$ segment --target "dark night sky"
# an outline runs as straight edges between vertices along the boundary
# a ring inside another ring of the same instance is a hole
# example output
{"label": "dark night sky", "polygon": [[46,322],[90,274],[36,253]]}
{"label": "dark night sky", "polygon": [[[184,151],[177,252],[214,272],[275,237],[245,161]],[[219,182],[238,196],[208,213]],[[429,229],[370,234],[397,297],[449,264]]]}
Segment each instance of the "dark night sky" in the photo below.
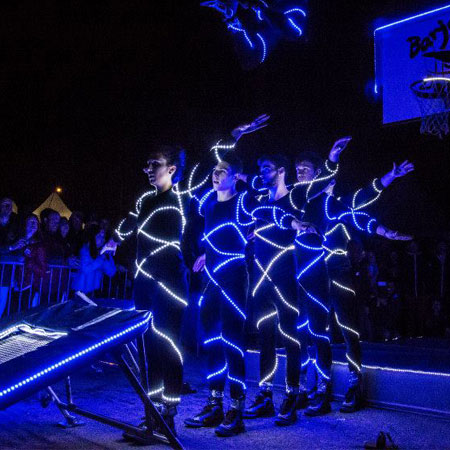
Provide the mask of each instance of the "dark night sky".
{"label": "dark night sky", "polygon": [[392,187],[378,206],[378,212],[387,224],[407,231],[422,233],[448,228],[447,200],[442,193],[448,181],[450,141],[420,136],[418,122],[387,128],[381,126],[381,105],[366,96],[368,83],[373,79],[373,48],[372,31],[376,19],[396,20],[443,4],[438,2],[377,0],[363,1],[310,0],[307,40],[282,43],[264,64],[254,71],[245,72],[240,68],[229,37],[215,11],[199,7],[197,0],[95,1],[24,1],[2,2],[0,25],[1,58],[0,69],[1,137],[1,162],[0,195],[9,195],[21,206],[37,207],[58,183],[64,187],[63,198],[71,209],[81,209],[115,217],[127,211],[135,196],[145,188],[146,180],[141,170],[146,157],[145,150],[154,141],[176,142],[185,146],[192,161],[214,141],[237,124],[262,113],[272,114],[271,126],[242,142],[241,150],[249,162],[261,151],[280,150],[294,157],[296,150],[313,149],[325,155],[332,142],[342,135],[353,135],[354,141],[343,158],[339,181],[344,190],[353,188],[388,169],[394,160],[413,159],[417,168],[415,173]]}

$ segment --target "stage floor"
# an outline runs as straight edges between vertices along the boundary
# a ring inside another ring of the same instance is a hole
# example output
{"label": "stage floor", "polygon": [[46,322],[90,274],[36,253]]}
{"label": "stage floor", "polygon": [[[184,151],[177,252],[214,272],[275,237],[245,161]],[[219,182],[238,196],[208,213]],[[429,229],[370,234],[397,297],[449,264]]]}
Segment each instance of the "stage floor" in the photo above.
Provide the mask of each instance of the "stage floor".
{"label": "stage floor", "polygon": [[[202,406],[207,392],[202,381],[200,363],[191,359],[187,364],[186,379],[199,390],[197,394],[185,396],[179,408],[177,431],[185,448],[203,450],[217,448],[263,450],[282,448],[333,449],[353,449],[362,448],[365,441],[374,440],[380,430],[389,432],[401,449],[450,449],[450,421],[408,413],[371,409],[366,409],[352,415],[339,414],[337,402],[333,404],[333,413],[320,418],[307,418],[301,415],[296,425],[281,429],[274,426],[271,419],[246,421],[247,432],[234,438],[226,439],[216,437],[212,429],[186,429],[182,423],[184,418],[190,416]],[[134,448],[122,439],[120,431],[87,419],[84,426],[72,429],[62,429],[55,425],[63,418],[54,404],[43,410],[36,398],[31,398],[9,408],[5,411],[0,411],[0,449],[115,449]],[[103,366],[103,373],[86,370],[72,377],[74,399],[79,406],[138,423],[142,413],[141,408],[120,371],[113,367]],[[256,387],[249,387],[249,397],[253,397]],[[282,393],[276,392],[275,401],[279,404]],[[162,445],[153,445],[154,449],[170,447]],[[56,385],[57,392],[62,394],[62,386]]]}

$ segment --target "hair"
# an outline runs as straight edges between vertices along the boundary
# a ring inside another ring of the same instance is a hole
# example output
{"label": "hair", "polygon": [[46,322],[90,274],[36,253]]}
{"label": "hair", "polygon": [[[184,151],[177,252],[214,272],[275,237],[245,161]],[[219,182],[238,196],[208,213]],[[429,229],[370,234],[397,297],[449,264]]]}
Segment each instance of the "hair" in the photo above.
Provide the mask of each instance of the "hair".
{"label": "hair", "polygon": [[287,173],[289,166],[289,161],[287,157],[285,155],[281,154],[263,154],[257,161],[258,166],[262,165],[264,161],[268,161],[274,164],[277,170],[278,169],[282,167],[283,167]]}
{"label": "hair", "polygon": [[[87,230],[85,235],[84,242],[88,244],[90,256],[94,259],[98,258],[99,253],[99,249],[97,248],[96,241],[96,237],[100,232],[105,230],[100,228],[100,226],[96,224],[92,224]],[[105,241],[106,243],[109,239],[108,233],[105,232]]]}
{"label": "hair", "polygon": [[229,152],[221,159],[225,162],[228,163],[231,171],[234,174],[242,173],[243,171],[243,163],[241,159],[233,153]]}
{"label": "hair", "polygon": [[319,169],[324,165],[324,161],[322,157],[318,154],[314,152],[310,151],[306,151],[301,153],[296,157],[295,162],[296,165],[304,161],[310,162],[313,166],[315,170]]}
{"label": "hair", "polygon": [[172,166],[176,166],[176,170],[172,178],[173,183],[179,182],[182,178],[185,165],[186,156],[186,152],[181,146],[177,145],[157,145],[150,153],[150,155],[160,155],[166,160],[168,165]]}

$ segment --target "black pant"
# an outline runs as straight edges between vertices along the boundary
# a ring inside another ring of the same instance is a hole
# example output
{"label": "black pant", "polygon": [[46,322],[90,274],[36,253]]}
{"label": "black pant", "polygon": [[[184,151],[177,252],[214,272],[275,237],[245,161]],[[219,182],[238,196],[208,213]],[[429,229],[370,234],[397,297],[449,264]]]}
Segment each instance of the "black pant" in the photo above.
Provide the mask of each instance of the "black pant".
{"label": "black pant", "polygon": [[[299,313],[298,290],[295,275],[295,266],[289,267],[284,267],[280,264],[275,272],[270,272],[269,279],[266,275],[260,285],[255,285],[254,300],[256,311],[256,324],[259,331],[260,351],[260,386],[266,384],[272,384],[278,363],[276,353],[277,330],[286,351],[286,384],[290,387],[298,387],[300,372],[300,342],[298,338],[297,325]],[[262,275],[262,265],[255,279],[258,284]]]}
{"label": "black pant", "polygon": [[[144,337],[146,356],[149,374],[149,392],[166,400],[176,402],[180,395],[183,381],[183,358],[181,353],[180,336],[183,314],[185,306],[173,297],[156,281],[139,275],[135,281],[135,302],[136,308],[152,311],[152,318],[149,328]],[[187,283],[185,274],[180,274],[176,283],[167,284],[168,289],[173,289],[177,296],[187,299]]]}
{"label": "black pant", "polygon": [[224,391],[225,383],[227,376],[230,381],[230,396],[234,399],[238,399],[245,395],[245,363],[244,359],[245,351],[244,330],[246,303],[248,291],[248,274],[245,264],[236,263],[215,273],[211,270],[207,271],[210,276],[200,301],[200,318],[203,334],[203,344],[207,357],[208,374],[207,378],[210,390]]}
{"label": "black pant", "polygon": [[330,296],[334,309],[334,318],[340,328],[343,335],[346,347],[346,356],[350,371],[359,372],[361,369],[361,348],[359,339],[360,335],[358,331],[358,306],[356,288],[353,277],[354,277],[352,269],[346,267],[339,270],[330,271]]}
{"label": "black pant", "polygon": [[[306,351],[308,343],[312,343],[316,349],[316,368],[321,375],[328,379],[330,379],[332,358],[330,341],[327,330],[329,307],[328,279],[325,263],[322,258],[303,273],[299,280],[300,290],[299,288],[300,297],[301,313],[299,321],[299,335],[302,346],[302,370],[306,370],[307,366],[305,364],[307,360]],[[304,263],[302,267],[307,267],[308,263]]]}

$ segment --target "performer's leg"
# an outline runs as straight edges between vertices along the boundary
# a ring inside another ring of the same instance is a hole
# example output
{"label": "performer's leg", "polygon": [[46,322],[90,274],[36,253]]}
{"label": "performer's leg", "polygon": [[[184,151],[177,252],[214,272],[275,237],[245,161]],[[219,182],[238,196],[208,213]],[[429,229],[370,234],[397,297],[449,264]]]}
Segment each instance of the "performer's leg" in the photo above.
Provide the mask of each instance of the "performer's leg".
{"label": "performer's leg", "polygon": [[[162,395],[164,387],[161,364],[155,364],[157,348],[154,343],[154,339],[151,324],[144,336],[144,343],[145,355],[140,355],[140,358],[146,360],[141,362],[141,366],[146,365],[148,372],[148,394],[153,401],[162,402]],[[135,280],[134,287],[135,308],[139,310],[149,310],[153,313],[153,300],[159,290],[158,285],[152,280],[139,275]]]}
{"label": "performer's leg", "polygon": [[[159,287],[159,289],[153,300],[153,320],[151,325],[153,333],[153,345],[157,346],[155,354],[156,355],[155,364],[161,366],[160,372],[162,376],[164,384],[163,400],[166,405],[174,405],[179,404],[183,380],[183,361],[182,348],[180,344],[180,335],[183,316],[186,307],[180,302],[171,296],[164,290]],[[184,275],[180,275],[179,279],[177,284],[171,282],[170,286],[176,286],[178,295],[182,298],[187,298],[187,281]]]}
{"label": "performer's leg", "polygon": [[312,397],[315,391],[316,390],[309,390],[307,380],[307,372],[311,359],[308,352],[308,348],[311,344],[311,340],[308,328],[309,323],[306,308],[304,304],[306,300],[300,291],[299,295],[300,303],[300,314],[297,326],[298,337],[301,344],[300,353],[300,360],[298,364],[300,368],[300,374],[299,393],[297,401],[297,409],[305,409],[308,405],[309,401]]}
{"label": "performer's leg", "polygon": [[331,291],[335,312],[335,317],[344,337],[346,348],[346,356],[350,373],[348,389],[341,410],[343,412],[353,412],[360,409],[362,400],[361,383],[361,348],[359,339],[360,337],[357,327],[357,312],[356,293],[352,278],[352,274],[350,270],[343,270],[333,275],[331,285]]}
{"label": "performer's leg", "polygon": [[225,381],[228,370],[228,364],[225,358],[222,339],[220,318],[221,292],[212,282],[209,282],[206,287],[200,299],[199,310],[202,329],[202,336],[203,348],[206,354],[207,360],[207,379],[210,390],[210,394],[206,403],[199,413],[185,420],[186,426],[195,428],[206,427],[213,427],[219,425],[222,421],[224,416],[223,409],[223,401]]}
{"label": "performer's leg", "polygon": [[245,265],[238,264],[225,271],[218,281],[226,296],[222,293],[221,317],[222,321],[222,334],[228,367],[228,377],[230,384],[231,407],[222,423],[215,430],[216,434],[223,437],[229,437],[245,431],[243,420],[243,412],[245,405],[246,386],[245,381],[245,345],[244,330],[246,305],[248,290],[248,273]]}
{"label": "performer's leg", "polygon": [[326,329],[328,321],[329,303],[328,280],[325,265],[322,263],[318,263],[316,268],[308,273],[308,276],[303,278],[300,288],[302,292],[308,318],[308,322],[307,326],[312,341],[316,348],[317,355],[315,364],[317,371],[317,388],[315,396],[310,405],[304,413],[311,416],[326,414],[330,411],[330,399],[331,387],[330,383],[331,375],[331,364],[332,360],[330,340]]}
{"label": "performer's leg", "polygon": [[273,378],[274,378],[278,363],[276,352],[276,332],[278,321],[278,314],[274,304],[273,289],[269,281],[265,281],[259,287],[255,294],[254,303],[256,306],[256,326],[258,330],[258,338],[260,345],[260,380],[259,384],[260,390],[250,406],[244,410],[244,418],[252,418],[273,416],[275,413],[272,397]]}
{"label": "performer's leg", "polygon": [[276,279],[276,297],[279,320],[278,328],[286,353],[286,393],[281,405],[279,413],[274,423],[279,426],[287,426],[296,422],[297,398],[299,391],[300,363],[299,365],[301,345],[298,335],[297,327],[299,315],[299,300],[295,272],[289,273],[289,266],[283,273],[279,273]]}

